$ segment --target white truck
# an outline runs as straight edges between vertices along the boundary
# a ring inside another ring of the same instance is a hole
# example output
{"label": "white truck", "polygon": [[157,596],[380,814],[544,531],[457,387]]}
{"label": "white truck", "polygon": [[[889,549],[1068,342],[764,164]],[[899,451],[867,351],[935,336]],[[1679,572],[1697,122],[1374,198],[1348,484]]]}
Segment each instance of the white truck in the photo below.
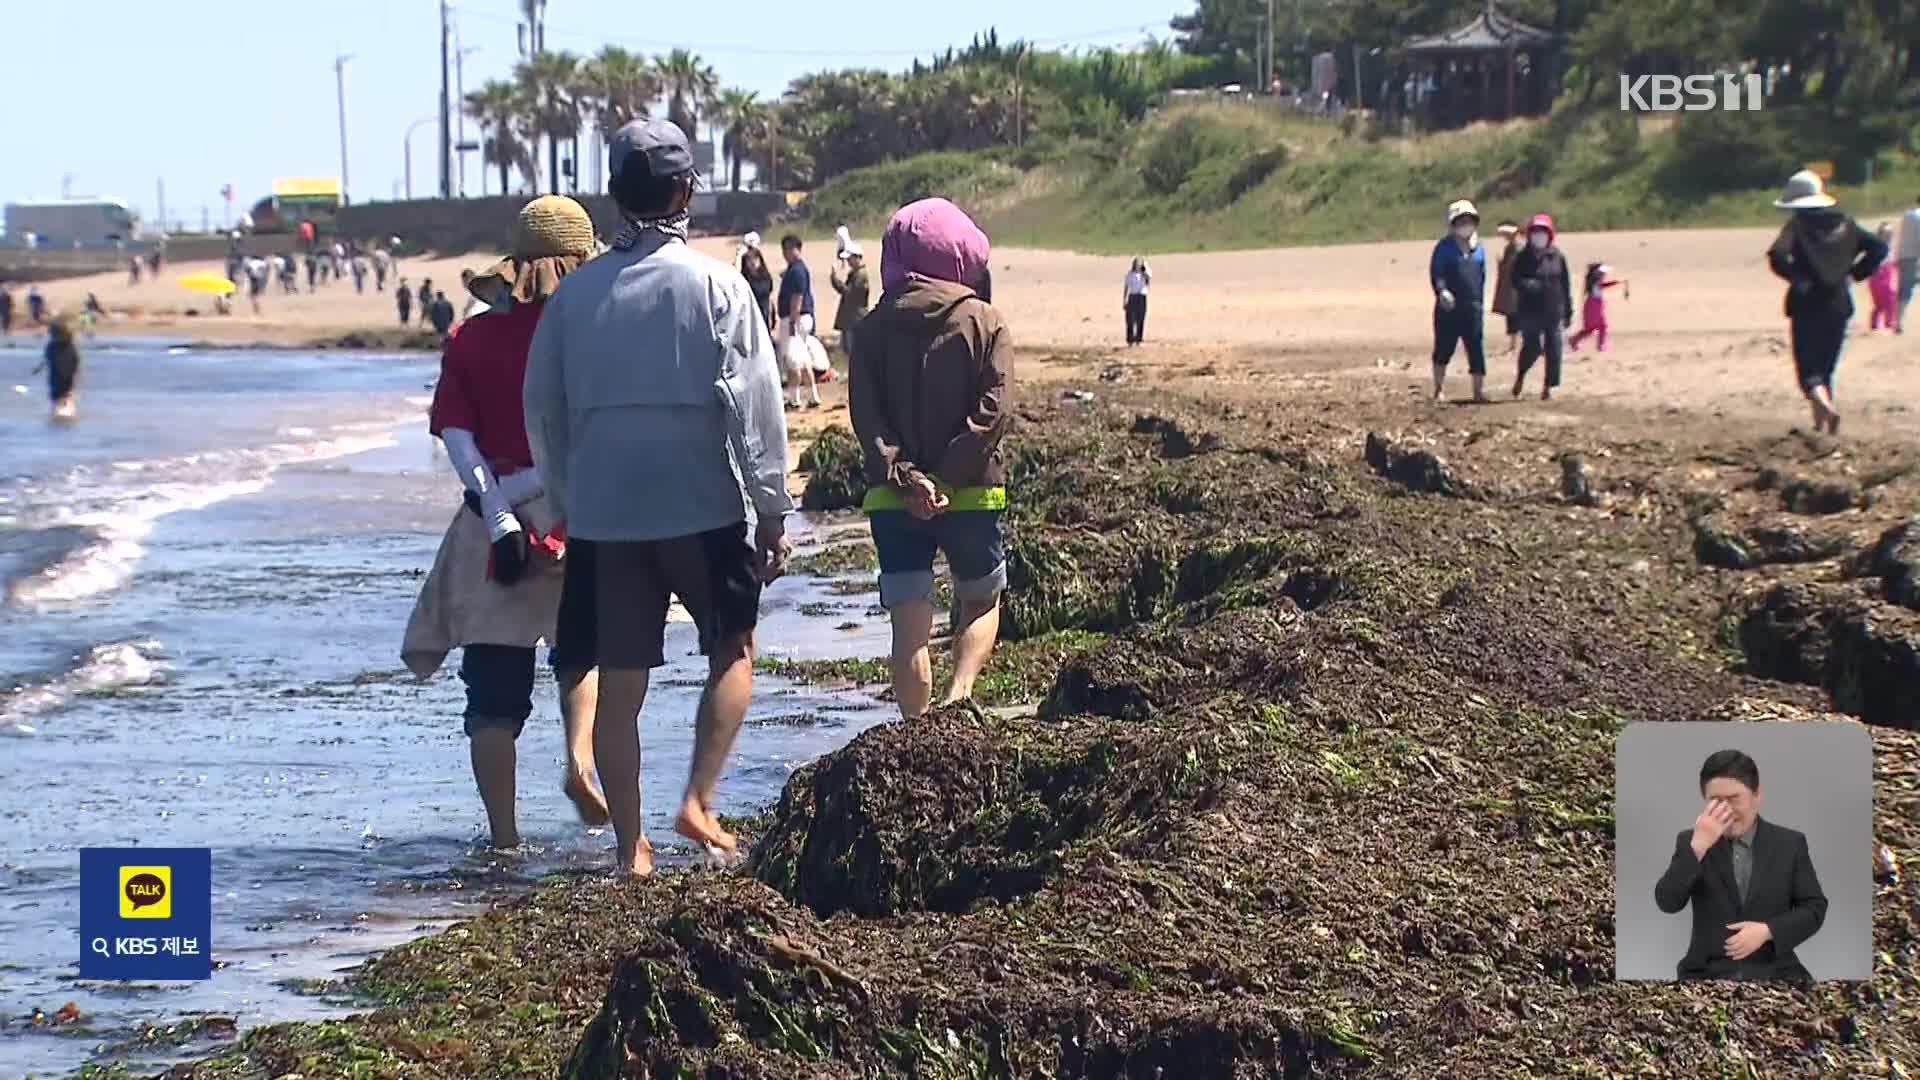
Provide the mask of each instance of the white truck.
{"label": "white truck", "polygon": [[141,237],[138,216],[121,200],[95,198],[5,204],[4,211],[6,242],[8,246],[44,249],[92,249],[121,247],[135,242]]}

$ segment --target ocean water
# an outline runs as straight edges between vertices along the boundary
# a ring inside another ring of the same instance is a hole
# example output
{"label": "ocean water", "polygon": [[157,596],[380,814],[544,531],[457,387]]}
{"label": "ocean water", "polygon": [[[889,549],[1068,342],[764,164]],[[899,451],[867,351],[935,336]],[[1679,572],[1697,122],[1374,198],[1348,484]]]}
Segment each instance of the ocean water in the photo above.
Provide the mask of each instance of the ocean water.
{"label": "ocean water", "polygon": [[[0,344],[0,943],[0,1077],[62,1075],[89,1061],[166,1059],[121,1047],[143,1028],[209,1012],[250,1024],[340,1012],[342,1005],[298,992],[301,980],[326,977],[386,946],[472,913],[554,870],[611,867],[611,833],[581,828],[559,790],[563,751],[554,690],[545,674],[520,749],[520,819],[528,849],[506,858],[489,852],[459,722],[463,694],[452,665],[426,684],[412,679],[396,655],[406,615],[458,498],[454,479],[423,426],[435,366],[430,358],[313,353],[191,352],[148,343],[87,343],[76,421],[51,423],[31,341]],[[78,848],[109,845],[208,846],[214,850],[214,978],[205,982],[122,986],[78,981]],[[724,810],[744,813],[774,797],[793,769],[888,715],[872,699],[790,686],[764,676],[719,797]],[[649,834],[666,859],[691,856],[668,827],[690,751],[692,709],[704,671],[689,624],[676,624],[641,720]],[[801,656],[883,655],[887,637],[870,595],[840,596],[815,579],[785,579],[768,589],[760,638],[763,652]],[[84,1027],[33,1027],[26,1017],[74,1001]],[[839,524],[794,519],[796,542],[819,542]]]}

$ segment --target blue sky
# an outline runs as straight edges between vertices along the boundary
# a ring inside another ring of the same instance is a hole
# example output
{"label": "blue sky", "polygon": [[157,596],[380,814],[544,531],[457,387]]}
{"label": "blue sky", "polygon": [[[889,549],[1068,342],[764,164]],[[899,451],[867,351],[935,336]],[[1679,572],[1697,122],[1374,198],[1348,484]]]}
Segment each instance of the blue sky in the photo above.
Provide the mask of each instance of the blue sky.
{"label": "blue sky", "polygon": [[[436,115],[439,88],[438,7],[435,0],[327,0],[323,3],[191,4],[163,0],[13,0],[4,4],[7,58],[0,66],[0,97],[12,137],[0,166],[0,202],[59,196],[69,175],[72,194],[123,197],[151,222],[163,180],[168,218],[199,228],[204,210],[217,227],[223,221],[222,184],[233,184],[237,212],[268,192],[275,177],[339,175],[339,142],[333,57],[347,52],[348,183],[354,199],[391,198],[403,177],[403,139],[412,121]],[[894,69],[995,26],[1003,41],[1023,36],[1045,45],[1125,45],[1168,33],[1167,19],[1194,6],[1184,0],[991,0],[913,5],[910,17],[888,17],[892,3],[759,0],[662,3],[657,0],[548,0],[548,48],[589,52],[608,42],[651,53],[679,45],[701,52],[726,83],[776,97],[792,77],[814,70],[857,65]],[[453,5],[463,47],[479,49],[465,60],[465,87],[506,75],[516,58],[517,0],[461,0]],[[437,187],[436,123],[427,123],[412,138],[413,190],[417,197]],[[478,154],[465,169],[469,193],[479,192]]]}

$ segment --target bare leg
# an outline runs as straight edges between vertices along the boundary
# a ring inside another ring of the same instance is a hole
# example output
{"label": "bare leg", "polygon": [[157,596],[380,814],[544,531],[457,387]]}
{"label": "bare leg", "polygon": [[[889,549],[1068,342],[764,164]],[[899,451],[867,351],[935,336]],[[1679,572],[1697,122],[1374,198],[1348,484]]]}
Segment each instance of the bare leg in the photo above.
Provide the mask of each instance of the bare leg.
{"label": "bare leg", "polygon": [[488,816],[492,846],[497,849],[511,849],[520,845],[515,816],[515,776],[517,759],[514,732],[510,727],[490,725],[476,728],[470,738],[470,755],[474,776]]}
{"label": "bare leg", "polygon": [[1809,397],[1815,407],[1817,418],[1823,414],[1826,430],[1832,434],[1838,435],[1840,416],[1833,400],[1830,387],[1822,385],[1809,390]]}
{"label": "bare leg", "polygon": [[821,402],[817,387],[815,370],[814,370],[810,354],[802,365],[802,377],[808,398],[808,404],[812,406],[818,406]]}
{"label": "bare leg", "polygon": [[903,719],[914,720],[926,714],[932,695],[932,678],[928,647],[932,631],[933,609],[929,599],[897,602],[891,611],[892,643],[891,663],[894,694]]}
{"label": "bare leg", "polygon": [[954,638],[955,670],[951,687],[943,703],[950,704],[971,698],[975,682],[990,656],[996,640],[1000,617],[999,597],[997,593],[991,597],[981,600],[964,601],[960,603],[960,616],[962,624]]}
{"label": "bare leg", "polygon": [[641,753],[636,723],[647,692],[650,672],[646,669],[601,669],[598,678],[598,698],[594,714],[592,744],[608,810],[615,830],[620,871],[637,877],[652,873],[652,851],[642,829],[639,773]]}
{"label": "bare leg", "polygon": [[573,804],[582,822],[590,827],[608,823],[609,813],[605,800],[595,780],[594,734],[599,682],[597,669],[589,669],[583,672],[560,673],[561,705],[568,759],[563,791]]}
{"label": "bare leg", "polygon": [[736,848],[736,838],[720,826],[712,811],[715,788],[741,726],[750,701],[752,684],[753,638],[750,632],[716,643],[709,658],[709,676],[697,711],[695,745],[688,782],[675,830],[705,847],[731,852]]}

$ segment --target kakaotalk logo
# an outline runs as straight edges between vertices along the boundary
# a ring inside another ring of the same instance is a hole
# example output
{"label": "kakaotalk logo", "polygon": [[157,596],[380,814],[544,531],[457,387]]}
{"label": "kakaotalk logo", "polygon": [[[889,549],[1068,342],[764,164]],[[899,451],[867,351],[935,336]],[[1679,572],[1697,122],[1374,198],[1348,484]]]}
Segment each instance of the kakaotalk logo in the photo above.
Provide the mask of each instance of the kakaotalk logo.
{"label": "kakaotalk logo", "polygon": [[1620,75],[1620,110],[1630,112],[1731,111],[1759,111],[1763,106],[1764,78],[1758,73],[1745,75]]}
{"label": "kakaotalk logo", "polygon": [[171,868],[166,866],[121,866],[119,874],[120,885],[119,912],[121,918],[143,918],[164,919],[171,918]]}

